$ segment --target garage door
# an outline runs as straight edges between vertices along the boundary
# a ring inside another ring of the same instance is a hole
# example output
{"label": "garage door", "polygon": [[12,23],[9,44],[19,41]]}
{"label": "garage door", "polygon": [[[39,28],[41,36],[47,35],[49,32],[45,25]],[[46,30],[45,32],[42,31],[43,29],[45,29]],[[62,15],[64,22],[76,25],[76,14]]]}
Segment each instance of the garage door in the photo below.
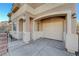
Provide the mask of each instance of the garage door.
{"label": "garage door", "polygon": [[42,20],[42,28],[44,35],[43,37],[48,38],[49,38],[57,40],[61,40],[62,42],[63,38],[62,40],[63,36],[63,23],[64,19],[60,17],[53,17],[55,18],[46,19]]}

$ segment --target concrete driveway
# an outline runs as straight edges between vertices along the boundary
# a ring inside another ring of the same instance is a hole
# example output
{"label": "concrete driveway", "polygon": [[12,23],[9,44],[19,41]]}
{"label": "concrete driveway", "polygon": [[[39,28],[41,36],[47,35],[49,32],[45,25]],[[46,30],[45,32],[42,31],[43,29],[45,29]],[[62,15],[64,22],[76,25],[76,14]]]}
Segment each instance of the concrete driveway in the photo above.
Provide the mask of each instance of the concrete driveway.
{"label": "concrete driveway", "polygon": [[70,53],[66,51],[65,51],[64,47],[64,43],[59,41],[48,39],[41,39],[43,38],[39,39],[28,44],[25,43],[21,40],[19,40],[12,42],[9,43],[9,51],[8,55],[13,56],[72,56],[75,54]]}

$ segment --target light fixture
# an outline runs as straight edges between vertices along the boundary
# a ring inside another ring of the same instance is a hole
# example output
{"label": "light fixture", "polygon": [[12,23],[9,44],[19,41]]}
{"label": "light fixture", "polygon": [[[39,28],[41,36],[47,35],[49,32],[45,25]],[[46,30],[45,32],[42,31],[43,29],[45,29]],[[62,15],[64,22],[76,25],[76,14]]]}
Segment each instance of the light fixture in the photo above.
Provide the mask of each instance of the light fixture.
{"label": "light fixture", "polygon": [[72,16],[74,18],[76,18],[76,13],[73,13]]}

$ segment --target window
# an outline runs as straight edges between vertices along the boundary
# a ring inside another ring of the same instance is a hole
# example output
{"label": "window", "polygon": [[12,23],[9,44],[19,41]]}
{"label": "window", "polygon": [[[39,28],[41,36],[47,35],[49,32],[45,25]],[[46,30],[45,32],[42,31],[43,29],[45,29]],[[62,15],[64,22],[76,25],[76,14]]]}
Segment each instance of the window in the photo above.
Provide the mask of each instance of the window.
{"label": "window", "polygon": [[16,25],[13,21],[13,31],[16,31]]}

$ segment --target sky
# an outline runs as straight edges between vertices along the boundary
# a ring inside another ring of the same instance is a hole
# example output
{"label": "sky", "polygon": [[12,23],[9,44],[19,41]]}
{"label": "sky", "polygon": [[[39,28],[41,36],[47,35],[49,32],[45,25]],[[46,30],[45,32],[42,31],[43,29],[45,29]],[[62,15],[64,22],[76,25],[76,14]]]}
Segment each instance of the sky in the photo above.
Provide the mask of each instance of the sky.
{"label": "sky", "polygon": [[11,10],[12,8],[12,3],[0,3],[0,22],[3,21],[8,21],[9,19],[7,15]]}
{"label": "sky", "polygon": [[77,3],[76,6],[76,10],[77,18],[77,22],[79,22],[79,3]]}
{"label": "sky", "polygon": [[[8,21],[9,19],[7,15],[11,10],[12,8],[12,3],[0,3],[0,22],[3,21]],[[79,21],[79,3],[77,5],[76,3],[76,8],[77,18],[78,23]]]}

